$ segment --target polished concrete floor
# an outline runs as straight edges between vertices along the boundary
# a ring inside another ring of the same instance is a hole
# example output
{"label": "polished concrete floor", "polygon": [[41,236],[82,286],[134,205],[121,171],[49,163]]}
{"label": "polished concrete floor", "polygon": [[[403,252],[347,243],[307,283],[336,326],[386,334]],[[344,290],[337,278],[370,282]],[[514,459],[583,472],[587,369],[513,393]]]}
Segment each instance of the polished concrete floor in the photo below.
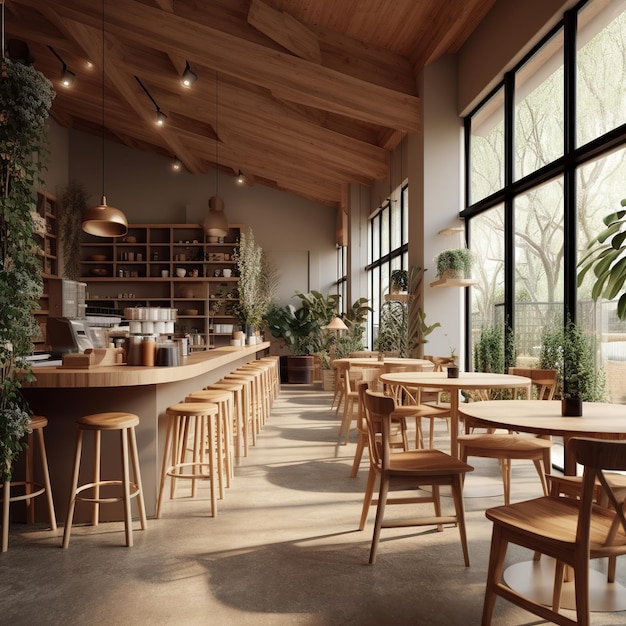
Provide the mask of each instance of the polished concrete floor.
{"label": "polished concrete floor", "polygon": [[[12,525],[8,552],[0,555],[0,624],[23,625],[187,625],[204,624],[227,625],[476,625],[480,623],[491,529],[483,510],[502,502],[497,465],[480,460],[466,485],[466,504],[471,567],[464,567],[457,529],[451,527],[438,534],[429,528],[384,530],[376,565],[368,565],[374,508],[364,533],[357,530],[367,470],[365,461],[356,479],[349,476],[356,443],[342,445],[337,438],[338,421],[330,407],[331,395],[314,386],[284,385],[271,417],[248,457],[239,462],[234,480],[214,519],[209,516],[208,494],[166,502],[161,520],[149,519],[147,532],[135,530],[133,548],[124,548],[122,523],[74,527],[69,549],[60,549],[62,528],[53,533],[43,527]],[[537,496],[540,490],[532,464],[518,463],[513,467],[514,499]],[[532,625],[543,621],[498,599],[493,625]],[[626,613],[592,613],[592,625],[626,624]],[[525,562],[531,554],[512,547],[507,563]],[[448,440],[444,422],[437,426],[436,444],[443,448]],[[626,585],[626,558],[618,566],[618,581]],[[478,497],[481,489],[496,495]]]}

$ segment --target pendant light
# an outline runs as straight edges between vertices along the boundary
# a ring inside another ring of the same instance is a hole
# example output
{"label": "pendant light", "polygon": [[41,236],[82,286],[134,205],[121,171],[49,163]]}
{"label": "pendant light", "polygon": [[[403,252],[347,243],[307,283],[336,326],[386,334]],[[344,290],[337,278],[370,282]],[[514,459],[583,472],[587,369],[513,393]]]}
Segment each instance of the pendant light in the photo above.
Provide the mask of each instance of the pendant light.
{"label": "pendant light", "polygon": [[104,25],[105,18],[104,9],[104,0],[102,0],[102,196],[100,205],[85,210],[82,215],[82,228],[84,232],[97,236],[106,237],[120,237],[125,235],[128,231],[128,225],[127,218],[121,210],[107,205],[106,197],[104,191],[105,155],[105,102],[104,93],[105,87],[104,83],[105,79],[104,56],[105,58]]}
{"label": "pendant light", "polygon": [[209,199],[209,211],[204,220],[203,227],[207,236],[211,239],[228,236],[229,226],[228,221],[224,212],[224,201],[218,194],[218,180],[219,176],[218,171],[218,147],[219,143],[218,126],[218,74],[216,70],[215,81],[215,102],[216,106],[215,117],[216,152],[215,167],[215,184],[216,194]]}

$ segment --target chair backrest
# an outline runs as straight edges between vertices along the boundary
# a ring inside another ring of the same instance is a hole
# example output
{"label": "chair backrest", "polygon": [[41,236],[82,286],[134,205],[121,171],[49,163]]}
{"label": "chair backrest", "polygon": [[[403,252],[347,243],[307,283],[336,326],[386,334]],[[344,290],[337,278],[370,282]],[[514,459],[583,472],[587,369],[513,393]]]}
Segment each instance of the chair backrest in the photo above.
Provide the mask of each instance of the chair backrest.
{"label": "chair backrest", "polygon": [[373,358],[377,359],[378,357],[378,352],[368,351],[353,351],[355,352],[350,352],[348,356],[351,358]]}
{"label": "chair backrest", "polygon": [[572,438],[568,443],[567,451],[574,456],[577,463],[581,464],[584,468],[580,510],[577,533],[577,541],[584,545],[588,545],[590,538],[590,523],[594,502],[597,497],[597,486],[599,482],[604,497],[603,500],[608,503],[604,509],[607,515],[615,516],[604,544],[608,551],[612,547],[619,546],[623,548],[619,553],[626,553],[626,501],[623,497],[623,493],[619,495],[605,475],[605,472],[618,471],[626,471],[626,441],[614,441],[583,438]]}
{"label": "chair backrest", "polygon": [[[402,385],[386,383],[384,387],[385,394],[393,397],[398,404],[420,404],[420,388],[409,388]],[[418,364],[408,364],[384,362],[380,370],[379,374],[397,372],[423,372],[423,367]]]}
{"label": "chair backrest", "polygon": [[378,388],[378,379],[380,375],[380,368],[361,365],[356,365],[349,362],[345,375],[345,389],[346,393],[357,393],[357,386],[359,382],[366,381],[370,384],[370,388]]}
{"label": "chair backrest", "polygon": [[392,397],[386,396],[380,393],[367,389],[363,390],[364,398],[365,418],[367,423],[370,461],[373,466],[379,470],[383,470],[389,467],[390,445],[390,415],[394,410],[396,405]]}
{"label": "chair backrest", "polygon": [[537,399],[544,400],[552,400],[556,389],[557,381],[557,369],[551,369],[523,368],[517,367],[510,367],[508,373],[512,375],[523,376],[531,379],[533,387],[537,390]]}
{"label": "chair backrest", "polygon": [[441,372],[450,365],[452,365],[455,363],[455,359],[451,357],[445,357],[428,355],[424,355],[424,359],[431,361],[433,364],[433,372]]}

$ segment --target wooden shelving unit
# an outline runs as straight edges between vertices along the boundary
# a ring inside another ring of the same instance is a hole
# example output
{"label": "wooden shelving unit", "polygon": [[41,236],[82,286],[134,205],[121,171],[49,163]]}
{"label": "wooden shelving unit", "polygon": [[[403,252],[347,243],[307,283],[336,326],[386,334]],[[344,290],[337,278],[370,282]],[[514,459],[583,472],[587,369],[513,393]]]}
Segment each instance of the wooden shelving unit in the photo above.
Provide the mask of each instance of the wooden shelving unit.
{"label": "wooden shelving unit", "polygon": [[34,340],[34,348],[39,351],[47,349],[46,340],[46,324],[50,309],[50,281],[59,277],[59,247],[57,222],[59,201],[55,196],[43,190],[38,190],[36,212],[45,222],[45,227],[35,233],[39,242],[39,254],[41,261],[43,290],[39,303],[40,308],[34,311],[35,318],[41,330],[40,336]]}
{"label": "wooden shelving unit", "polygon": [[[237,330],[237,321],[228,311],[228,304],[238,302],[238,281],[235,258],[244,226],[240,224],[229,225],[229,234],[220,241],[208,241],[200,225],[178,224],[132,224],[125,237],[119,239],[85,236],[81,245],[81,280],[87,283],[87,305],[93,309],[122,311],[128,307],[165,307],[178,309],[176,331],[192,334],[191,350],[202,350],[228,344],[232,334],[231,325]],[[177,270],[184,270],[184,277],[177,276]]]}

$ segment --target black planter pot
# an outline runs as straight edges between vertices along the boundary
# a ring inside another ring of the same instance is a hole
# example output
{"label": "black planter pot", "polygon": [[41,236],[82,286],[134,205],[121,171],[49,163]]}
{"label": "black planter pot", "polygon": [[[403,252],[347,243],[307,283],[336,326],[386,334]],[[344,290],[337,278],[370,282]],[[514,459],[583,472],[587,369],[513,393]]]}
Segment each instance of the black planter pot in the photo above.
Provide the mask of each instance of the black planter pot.
{"label": "black planter pot", "polygon": [[568,398],[562,398],[562,416],[578,417],[582,416],[582,398],[578,397],[572,397]]}
{"label": "black planter pot", "polygon": [[459,368],[457,367],[456,367],[451,366],[447,367],[447,377],[450,378],[458,378],[459,376]]}
{"label": "black planter pot", "polygon": [[293,384],[310,384],[313,382],[314,364],[314,360],[313,356],[287,356],[287,382]]}

